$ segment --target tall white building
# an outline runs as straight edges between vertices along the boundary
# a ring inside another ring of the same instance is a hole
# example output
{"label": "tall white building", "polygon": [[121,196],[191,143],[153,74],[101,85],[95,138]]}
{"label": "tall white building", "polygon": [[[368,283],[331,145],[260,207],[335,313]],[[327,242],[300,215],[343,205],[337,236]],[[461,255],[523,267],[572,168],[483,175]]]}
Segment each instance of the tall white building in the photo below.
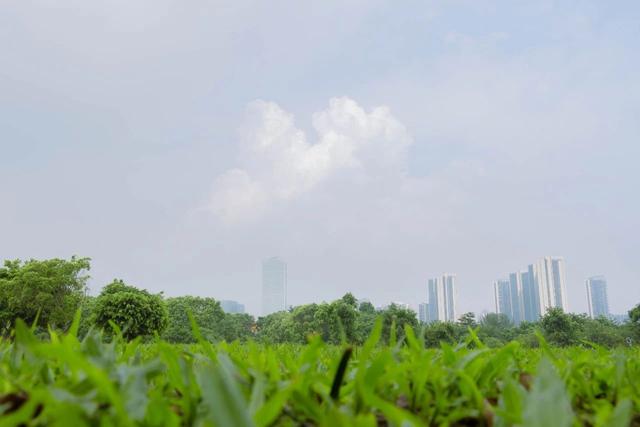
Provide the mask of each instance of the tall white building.
{"label": "tall white building", "polygon": [[[557,257],[545,257],[529,265],[527,270],[509,274],[509,281],[499,281],[494,283],[494,293],[496,301],[496,311],[508,315],[513,322],[517,324],[523,321],[535,322],[552,307],[558,307],[567,313],[568,307],[566,293],[566,276],[564,259]],[[509,305],[503,300],[509,298]]]}
{"label": "tall white building", "polygon": [[602,316],[609,317],[609,307],[607,293],[607,283],[605,277],[601,276],[595,276],[587,279],[586,283],[589,313],[590,317],[595,318]]}
{"label": "tall white building", "polygon": [[280,257],[272,257],[263,261],[262,266],[262,314],[267,315],[276,312],[286,310],[287,272],[287,264]]}
{"label": "tall white building", "polygon": [[456,304],[455,275],[446,273],[441,276],[433,279],[429,279],[428,284],[428,311],[429,317],[428,321],[456,321]]}
{"label": "tall white building", "polygon": [[568,308],[566,286],[566,273],[564,258],[558,258],[546,257],[545,260],[547,270],[549,275],[550,285],[550,303],[551,307],[562,308],[564,312],[568,312]]}

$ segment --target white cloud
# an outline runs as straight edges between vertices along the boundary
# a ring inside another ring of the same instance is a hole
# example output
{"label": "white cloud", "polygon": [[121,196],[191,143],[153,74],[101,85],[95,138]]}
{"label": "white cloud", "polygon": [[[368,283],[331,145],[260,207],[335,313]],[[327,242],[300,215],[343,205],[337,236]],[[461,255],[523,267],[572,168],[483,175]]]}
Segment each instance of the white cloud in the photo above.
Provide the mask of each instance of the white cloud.
{"label": "white cloud", "polygon": [[239,167],[227,171],[215,180],[209,208],[218,217],[227,223],[244,221],[257,218],[274,204],[292,200],[319,187],[323,183],[338,176],[349,181],[368,183],[396,179],[405,175],[407,150],[412,141],[403,124],[395,118],[387,107],[377,107],[368,112],[350,98],[332,98],[327,109],[313,114],[312,124],[318,138],[317,143],[310,143],[305,133],[296,127],[293,115],[285,111],[275,103],[258,100],[249,104],[246,121],[242,128],[240,143]]}

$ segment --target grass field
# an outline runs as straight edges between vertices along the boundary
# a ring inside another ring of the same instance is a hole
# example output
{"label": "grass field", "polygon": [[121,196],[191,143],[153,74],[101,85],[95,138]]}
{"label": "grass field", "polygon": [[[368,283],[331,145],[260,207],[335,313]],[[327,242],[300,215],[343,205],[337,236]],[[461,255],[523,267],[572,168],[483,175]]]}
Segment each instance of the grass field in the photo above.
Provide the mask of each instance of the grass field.
{"label": "grass field", "polygon": [[379,345],[379,326],[363,347],[329,346],[314,338],[305,346],[286,345],[270,346],[254,343],[204,343],[188,346],[172,345],[159,340],[149,343],[127,342],[116,337],[106,344],[99,334],[90,334],[80,342],[75,336],[76,327],[63,336],[52,332],[47,340],[37,339],[29,328],[19,323],[12,339],[0,343],[0,426],[29,425],[121,425],[176,426],[180,425],[251,426],[288,425],[321,426],[433,425],[496,426],[517,425],[546,427],[579,425],[612,426],[640,425],[640,350],[636,348],[609,350],[598,348],[552,349],[544,344],[537,350],[523,349],[515,342],[498,349],[488,349],[473,337],[456,347],[444,345],[438,350],[426,350],[408,329],[405,342]]}

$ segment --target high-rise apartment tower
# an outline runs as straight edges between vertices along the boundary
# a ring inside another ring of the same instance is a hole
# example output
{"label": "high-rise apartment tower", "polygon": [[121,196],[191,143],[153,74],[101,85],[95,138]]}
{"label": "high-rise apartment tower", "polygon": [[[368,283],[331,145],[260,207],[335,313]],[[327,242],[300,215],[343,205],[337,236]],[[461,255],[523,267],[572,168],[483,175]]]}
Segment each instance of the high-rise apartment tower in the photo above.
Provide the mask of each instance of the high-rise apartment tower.
{"label": "high-rise apartment tower", "polygon": [[446,273],[439,277],[428,280],[428,309],[429,317],[428,321],[456,321],[456,296],[455,283],[456,275]]}
{"label": "high-rise apartment tower", "polygon": [[594,318],[602,316],[607,317],[609,316],[609,309],[607,293],[607,283],[605,277],[601,276],[595,276],[587,279],[586,283],[588,303],[589,313],[590,317]]}
{"label": "high-rise apartment tower", "polygon": [[287,264],[280,257],[272,257],[263,261],[262,268],[262,314],[267,315],[276,312],[286,310],[287,274]]}

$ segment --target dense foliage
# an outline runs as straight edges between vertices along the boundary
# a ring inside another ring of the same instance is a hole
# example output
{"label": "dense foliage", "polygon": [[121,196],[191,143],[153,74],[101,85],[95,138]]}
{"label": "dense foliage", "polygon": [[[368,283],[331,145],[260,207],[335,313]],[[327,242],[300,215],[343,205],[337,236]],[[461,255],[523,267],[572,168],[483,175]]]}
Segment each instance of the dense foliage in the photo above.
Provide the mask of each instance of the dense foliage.
{"label": "dense foliage", "polygon": [[23,322],[18,321],[13,339],[0,341],[0,426],[28,425],[261,426],[301,425],[308,426],[410,426],[429,425],[474,426],[545,426],[568,427],[575,425],[624,427],[640,426],[640,348],[609,350],[600,347],[553,349],[540,337],[541,349],[526,349],[516,341],[495,350],[488,348],[473,334],[456,347],[444,344],[439,349],[425,349],[408,325],[404,332],[407,340],[395,344],[391,328],[389,345],[381,345],[382,325],[381,319],[361,348],[323,344],[318,336],[306,345],[239,343],[212,344],[200,336],[197,344],[179,346],[159,340],[143,345],[139,339],[128,341],[118,334],[107,342],[94,330],[81,341],[76,338],[77,322],[62,336],[52,331],[48,340],[38,340]]}
{"label": "dense foliage", "polygon": [[109,332],[115,324],[121,331],[125,338],[131,339],[139,336],[150,335],[154,333],[160,333],[166,328],[168,320],[166,305],[161,296],[126,285],[122,280],[116,280],[105,287],[95,301],[93,308],[93,322],[97,327]]}
{"label": "dense foliage", "polygon": [[36,322],[41,333],[49,327],[61,330],[68,328],[73,314],[78,307],[82,312],[79,335],[83,336],[93,327],[111,333],[114,325],[122,330],[125,338],[130,339],[141,336],[148,340],[156,333],[172,343],[194,343],[196,339],[192,332],[191,317],[200,329],[203,336],[211,342],[253,339],[265,343],[305,344],[310,335],[318,335],[326,342],[332,344],[347,343],[361,345],[369,335],[377,319],[382,318],[382,341],[403,339],[405,325],[411,326],[424,341],[425,346],[435,348],[442,343],[456,344],[467,339],[470,329],[474,329],[482,341],[490,347],[499,347],[515,339],[526,347],[538,347],[537,331],[541,331],[548,342],[556,346],[569,346],[593,343],[608,347],[615,347],[640,342],[640,305],[629,311],[630,321],[620,326],[605,318],[591,319],[584,315],[565,313],[558,309],[551,309],[539,322],[514,325],[503,315],[490,313],[477,320],[473,313],[464,313],[457,322],[435,322],[419,326],[415,312],[393,304],[383,309],[376,309],[370,302],[360,302],[350,293],[335,301],[302,305],[256,319],[249,315],[224,313],[219,302],[212,298],[185,296],[168,298],[129,286],[118,280],[104,287],[99,297],[86,296],[86,272],[89,268],[89,259],[73,257],[69,260],[56,259],[41,261],[6,261],[4,268],[0,268],[0,330],[7,334],[18,317],[30,324]]}
{"label": "dense foliage", "polygon": [[204,337],[211,341],[217,340],[222,337],[221,328],[221,323],[224,317],[224,313],[219,302],[211,298],[206,298],[189,296],[169,298],[166,300],[168,311],[168,327],[162,336],[167,340],[171,342],[192,343],[197,341],[192,332],[192,326],[189,317],[190,313],[200,329]]}
{"label": "dense foliage", "polygon": [[416,315],[413,311],[393,305],[383,310],[376,311],[370,303],[358,304],[354,296],[348,293],[340,299],[330,303],[310,304],[298,306],[287,312],[279,312],[257,319],[257,338],[263,342],[276,343],[295,343],[302,344],[306,342],[309,335],[318,335],[326,342],[335,344],[345,342],[356,344],[362,343],[369,335],[377,318],[381,316],[384,320],[383,337],[388,341],[392,324],[395,324],[396,336],[402,336],[404,325],[417,326]]}
{"label": "dense foliage", "polygon": [[89,259],[72,257],[70,260],[52,259],[42,261],[36,260],[23,261],[17,260],[5,261],[4,267],[0,268],[0,328],[7,332],[19,317],[30,324],[36,323],[43,327],[51,326],[61,328],[68,327],[76,310],[79,306],[85,293],[88,276],[85,272],[90,269]]}

